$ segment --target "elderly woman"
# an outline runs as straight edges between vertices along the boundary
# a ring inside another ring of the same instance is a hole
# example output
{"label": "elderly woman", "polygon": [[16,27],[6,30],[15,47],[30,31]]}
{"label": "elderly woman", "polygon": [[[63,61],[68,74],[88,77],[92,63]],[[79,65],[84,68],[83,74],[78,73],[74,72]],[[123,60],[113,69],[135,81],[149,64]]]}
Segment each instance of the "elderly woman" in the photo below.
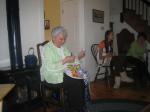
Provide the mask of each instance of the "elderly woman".
{"label": "elderly woman", "polygon": [[52,36],[52,41],[51,41],[47,44],[44,47],[43,56],[43,60],[41,70],[41,75],[43,75],[47,83],[51,83],[50,84],[55,86],[55,87],[59,86],[63,84],[65,90],[67,94],[67,104],[66,111],[71,112],[77,111],[81,109],[84,105],[84,81],[81,79],[75,79],[64,74],[64,70],[66,66],[66,64],[71,63],[72,63],[78,58],[79,60],[83,58],[85,56],[85,52],[83,51],[80,52],[78,56],[71,56],[71,52],[69,52],[69,50],[64,47],[63,46],[66,41],[67,37],[67,32],[64,28],[64,27],[59,26],[53,29],[51,34]]}

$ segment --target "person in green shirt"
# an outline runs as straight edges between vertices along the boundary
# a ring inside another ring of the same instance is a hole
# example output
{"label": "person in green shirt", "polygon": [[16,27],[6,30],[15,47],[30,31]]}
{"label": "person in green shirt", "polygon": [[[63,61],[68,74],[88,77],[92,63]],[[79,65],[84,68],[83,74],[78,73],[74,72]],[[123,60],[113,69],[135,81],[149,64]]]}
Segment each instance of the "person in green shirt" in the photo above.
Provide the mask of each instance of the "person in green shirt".
{"label": "person in green shirt", "polygon": [[144,58],[144,54],[146,51],[146,34],[142,32],[138,34],[137,38],[138,39],[134,41],[131,45],[128,51],[127,56],[127,62],[131,63],[132,65],[136,66],[136,73],[140,82],[140,83],[142,87],[146,86],[147,80],[149,77],[148,68],[145,62]]}
{"label": "person in green shirt", "polygon": [[85,51],[82,50],[79,54],[78,56],[72,56],[70,51],[62,45],[66,44],[65,43],[67,38],[67,32],[65,28],[61,26],[58,26],[53,29],[51,34],[52,36],[52,41],[51,41],[44,46],[42,56],[42,65],[40,70],[41,74],[41,75],[47,83],[55,86],[56,87],[62,85],[63,85],[64,89],[64,91],[67,91],[67,101],[68,103],[66,109],[67,112],[73,112],[73,111],[82,109],[82,106],[83,108],[85,104],[84,99],[84,80],[82,79],[75,79],[71,77],[64,74],[66,65],[70,63],[74,63],[76,59],[80,60],[81,59],[85,56]]}

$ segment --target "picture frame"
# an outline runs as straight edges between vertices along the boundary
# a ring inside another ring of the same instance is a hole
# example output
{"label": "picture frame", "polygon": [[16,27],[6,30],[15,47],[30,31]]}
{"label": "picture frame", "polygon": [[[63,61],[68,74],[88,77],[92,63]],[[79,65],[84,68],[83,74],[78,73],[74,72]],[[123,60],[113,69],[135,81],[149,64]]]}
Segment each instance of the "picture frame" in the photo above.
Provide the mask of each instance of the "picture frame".
{"label": "picture frame", "polygon": [[92,10],[93,18],[93,22],[100,23],[104,23],[104,11],[94,9]]}
{"label": "picture frame", "polygon": [[50,28],[50,20],[44,20],[44,26],[45,30],[51,29]]}

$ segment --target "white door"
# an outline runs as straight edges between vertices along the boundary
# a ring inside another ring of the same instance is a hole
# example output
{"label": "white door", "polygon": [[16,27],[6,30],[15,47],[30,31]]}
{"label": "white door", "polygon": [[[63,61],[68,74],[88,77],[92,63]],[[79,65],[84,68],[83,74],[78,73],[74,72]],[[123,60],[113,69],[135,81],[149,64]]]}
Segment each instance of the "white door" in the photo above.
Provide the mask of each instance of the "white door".
{"label": "white door", "polygon": [[68,37],[66,43],[67,48],[74,54],[72,55],[77,55],[78,51],[79,53],[80,44],[79,39],[80,41],[79,36],[79,16],[78,12],[79,8],[78,6],[79,2],[78,0],[62,0],[61,7],[61,22],[62,26],[63,26],[67,29],[68,35]]}

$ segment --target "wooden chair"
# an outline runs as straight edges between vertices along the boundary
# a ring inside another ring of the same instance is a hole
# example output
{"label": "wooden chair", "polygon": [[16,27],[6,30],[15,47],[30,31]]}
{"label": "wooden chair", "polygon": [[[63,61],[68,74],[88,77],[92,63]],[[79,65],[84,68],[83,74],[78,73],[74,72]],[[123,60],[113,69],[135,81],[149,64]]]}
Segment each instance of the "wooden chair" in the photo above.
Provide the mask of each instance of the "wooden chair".
{"label": "wooden chair", "polygon": [[[109,76],[108,72],[109,74],[108,70],[110,67],[110,65],[103,65],[103,63],[99,63],[98,56],[97,58],[99,50],[98,47],[99,44],[92,44],[91,49],[92,54],[97,65],[97,69],[95,79],[94,81],[96,81],[99,75],[100,76],[101,75],[102,76],[103,74],[105,79],[106,85],[110,87],[110,80]],[[101,72],[101,69],[104,69],[104,72]]]}
{"label": "wooden chair", "polygon": [[[47,107],[49,103],[57,106],[62,107],[64,104],[64,99],[63,88],[63,84],[58,87],[55,87],[54,84],[47,83],[42,75],[40,75],[40,82],[41,80],[40,85],[41,95],[43,98],[46,104]],[[38,56],[39,64],[40,68],[42,64],[42,60],[43,56],[42,54],[43,52],[43,47],[50,41],[44,41],[44,42],[37,44],[37,50]],[[60,93],[60,101],[56,103],[57,102],[53,102],[52,98],[48,97],[46,94],[46,90],[50,90],[51,92],[51,93],[56,90],[58,90]]]}

